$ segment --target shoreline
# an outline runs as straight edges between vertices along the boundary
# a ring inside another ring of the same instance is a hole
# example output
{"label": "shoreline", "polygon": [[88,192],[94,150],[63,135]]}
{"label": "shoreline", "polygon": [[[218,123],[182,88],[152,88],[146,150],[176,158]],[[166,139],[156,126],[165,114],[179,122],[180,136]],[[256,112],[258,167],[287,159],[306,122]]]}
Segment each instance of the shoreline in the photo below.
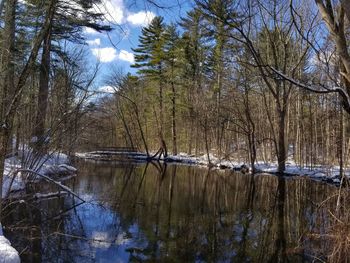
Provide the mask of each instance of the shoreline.
{"label": "shoreline", "polygon": [[[244,173],[251,173],[251,167],[245,163],[232,160],[219,159],[210,153],[210,163],[207,158],[207,155],[197,156],[180,153],[177,155],[169,155],[165,159],[162,155],[162,158],[156,157],[157,158],[147,157],[146,153],[138,152],[125,152],[103,151],[93,151],[91,152],[75,153],[75,157],[79,159],[106,162],[129,162],[142,163],[156,161],[167,163],[190,165],[201,167],[206,167],[210,169],[223,170],[230,170]],[[286,164],[286,169],[282,176],[287,177],[306,177],[319,182],[323,182],[337,186],[340,186],[341,182],[340,172],[340,168],[337,166],[314,165],[313,167],[300,167],[292,161],[288,161]],[[267,163],[258,161],[255,166],[256,170],[255,174],[268,174],[278,176],[277,167],[277,163]],[[347,170],[345,173],[345,179],[349,179],[350,175]]]}

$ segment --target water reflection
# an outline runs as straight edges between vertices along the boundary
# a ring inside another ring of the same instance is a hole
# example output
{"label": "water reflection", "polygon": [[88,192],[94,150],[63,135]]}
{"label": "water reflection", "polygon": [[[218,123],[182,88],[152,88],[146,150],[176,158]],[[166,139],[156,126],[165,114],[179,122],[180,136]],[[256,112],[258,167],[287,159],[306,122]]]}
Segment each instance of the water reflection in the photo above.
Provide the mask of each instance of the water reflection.
{"label": "water reflection", "polygon": [[322,244],[309,238],[311,232],[322,233],[329,222],[327,211],[320,211],[314,204],[323,200],[336,191],[333,187],[301,178],[288,180],[271,176],[256,176],[244,175],[227,171],[210,171],[195,167],[153,164],[143,165],[127,165],[97,164],[83,162],[79,164],[80,172],[78,177],[67,182],[79,195],[90,202],[78,206],[75,200],[69,197],[23,203],[20,208],[13,210],[9,208],[5,219],[6,233],[20,252],[23,262],[135,262],[143,261],[152,262],[158,261],[163,262],[312,262],[314,254],[322,258],[322,253],[325,249]]}

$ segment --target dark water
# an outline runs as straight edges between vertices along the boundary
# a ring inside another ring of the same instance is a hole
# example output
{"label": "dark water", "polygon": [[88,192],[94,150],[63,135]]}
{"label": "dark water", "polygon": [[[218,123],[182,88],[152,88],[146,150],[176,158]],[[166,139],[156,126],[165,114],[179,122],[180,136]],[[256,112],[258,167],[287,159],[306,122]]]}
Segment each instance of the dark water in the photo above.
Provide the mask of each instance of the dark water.
{"label": "dark water", "polygon": [[[146,165],[133,165],[97,164],[86,162],[78,163],[79,176],[64,182],[89,203],[79,205],[79,201],[69,196],[41,201],[33,200],[6,209],[5,226],[5,233],[20,253],[23,262],[218,262],[312,262],[315,256],[322,258],[328,243],[311,237],[313,233],[324,233],[330,219],[326,207],[316,208],[318,204],[337,191],[334,187],[303,178],[283,179],[266,175],[253,176],[225,171],[209,171],[201,168],[171,165],[166,166]],[[52,192],[55,189],[41,189]]]}

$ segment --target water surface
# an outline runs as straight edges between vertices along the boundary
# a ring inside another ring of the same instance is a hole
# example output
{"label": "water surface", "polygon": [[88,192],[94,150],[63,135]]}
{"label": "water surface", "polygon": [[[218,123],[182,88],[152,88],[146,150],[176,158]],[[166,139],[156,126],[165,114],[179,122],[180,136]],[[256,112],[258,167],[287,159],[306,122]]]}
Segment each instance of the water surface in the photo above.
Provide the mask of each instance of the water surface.
{"label": "water surface", "polygon": [[[328,244],[312,237],[311,233],[324,233],[330,219],[326,207],[317,208],[317,205],[337,191],[335,187],[302,178],[285,179],[267,175],[252,176],[228,171],[210,171],[206,169],[190,166],[146,164],[121,164],[78,162],[79,173],[77,177],[64,182],[88,202],[79,205],[80,201],[69,196],[40,200],[30,200],[16,206],[6,208],[5,233],[20,253],[23,262],[228,262],[312,262],[316,256],[321,258]],[[41,191],[53,191],[53,188],[41,186]]]}

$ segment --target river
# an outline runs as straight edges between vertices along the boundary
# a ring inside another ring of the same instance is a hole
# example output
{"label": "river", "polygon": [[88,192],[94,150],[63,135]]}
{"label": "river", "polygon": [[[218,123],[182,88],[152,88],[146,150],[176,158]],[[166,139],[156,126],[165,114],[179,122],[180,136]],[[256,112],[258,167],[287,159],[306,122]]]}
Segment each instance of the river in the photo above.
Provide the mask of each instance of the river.
{"label": "river", "polygon": [[[328,197],[334,195],[337,189],[333,186],[300,177],[284,178],[268,175],[245,175],[230,171],[209,170],[193,166],[125,163],[121,164],[78,161],[77,166],[79,170],[78,176],[64,182],[83,198],[87,203],[79,204],[79,200],[66,195],[59,198],[28,200],[6,208],[4,215],[5,234],[20,253],[22,262],[162,262],[312,262],[316,257],[322,258],[328,247],[327,241],[316,237],[326,231],[331,221],[328,209],[334,202],[319,206]],[[40,191],[50,192],[55,189],[45,186],[40,186]]]}

